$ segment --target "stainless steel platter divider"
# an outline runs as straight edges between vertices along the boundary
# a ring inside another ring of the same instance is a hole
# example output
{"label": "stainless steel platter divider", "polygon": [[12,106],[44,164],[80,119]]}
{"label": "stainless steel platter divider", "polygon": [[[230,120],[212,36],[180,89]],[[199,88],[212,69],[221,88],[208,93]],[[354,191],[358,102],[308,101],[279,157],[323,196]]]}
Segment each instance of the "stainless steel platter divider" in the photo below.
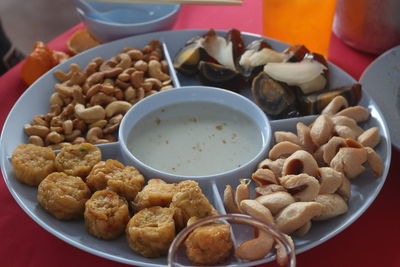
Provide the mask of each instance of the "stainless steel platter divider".
{"label": "stainless steel platter divider", "polygon": [[[163,44],[166,59],[170,65],[171,76],[176,87],[196,84],[197,80],[174,73],[171,59],[188,40],[197,35],[204,34],[208,30],[184,30],[182,31],[168,31],[141,35],[119,40],[96,47],[77,56],[54,68],[28,88],[16,103],[10,112],[4,125],[0,141],[1,169],[6,184],[12,195],[24,211],[35,221],[46,230],[68,243],[87,252],[116,261],[132,265],[153,267],[166,265],[166,258],[148,259],[142,257],[130,250],[124,236],[112,241],[104,241],[91,236],[85,232],[83,221],[61,222],[52,217],[43,210],[36,201],[36,189],[17,182],[13,175],[10,159],[12,152],[18,144],[27,142],[27,138],[23,132],[23,125],[29,122],[35,114],[46,113],[48,106],[48,98],[53,90],[53,86],[56,82],[53,73],[56,68],[66,71],[71,63],[76,63],[83,67],[94,57],[101,56],[107,59],[116,54],[124,47],[135,46],[141,48],[153,39],[160,40]],[[391,154],[390,139],[387,126],[379,109],[371,98],[363,91],[363,97],[360,104],[371,109],[372,120],[363,127],[379,126],[381,131],[382,139],[377,151],[384,161],[384,170],[383,177],[376,179],[371,174],[367,173],[354,181],[349,210],[346,214],[324,222],[314,223],[310,233],[303,238],[296,238],[296,252],[300,253],[316,246],[342,231],[359,217],[366,210],[376,197],[384,183],[388,172]],[[222,200],[223,191],[227,183],[235,187],[240,181],[232,179],[215,180],[198,181],[204,192],[220,213],[225,213]],[[330,62],[330,88],[357,82],[353,78]],[[271,121],[272,130],[294,130],[298,120],[309,124],[315,116],[291,119]],[[99,145],[103,153],[103,159],[111,158],[121,160],[119,142],[109,144]],[[242,33],[245,44],[256,39],[265,38],[278,52],[283,50],[289,45],[254,34]],[[269,258],[254,262],[239,263],[241,267],[259,264],[268,261]],[[227,31],[216,31],[220,35],[225,35]],[[241,94],[251,97],[248,91]]]}

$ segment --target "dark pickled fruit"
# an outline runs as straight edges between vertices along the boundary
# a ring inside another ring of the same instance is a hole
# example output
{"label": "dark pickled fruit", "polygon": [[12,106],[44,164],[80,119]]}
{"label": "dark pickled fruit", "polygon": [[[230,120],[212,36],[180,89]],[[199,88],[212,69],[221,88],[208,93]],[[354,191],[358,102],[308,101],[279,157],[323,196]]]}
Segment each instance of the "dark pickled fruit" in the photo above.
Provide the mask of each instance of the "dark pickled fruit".
{"label": "dark pickled fruit", "polygon": [[245,80],[241,74],[235,70],[225,67],[222,65],[209,62],[201,61],[198,66],[199,70],[198,74],[200,79],[201,83],[210,86],[215,86],[234,91],[238,91],[242,89],[246,86]]}

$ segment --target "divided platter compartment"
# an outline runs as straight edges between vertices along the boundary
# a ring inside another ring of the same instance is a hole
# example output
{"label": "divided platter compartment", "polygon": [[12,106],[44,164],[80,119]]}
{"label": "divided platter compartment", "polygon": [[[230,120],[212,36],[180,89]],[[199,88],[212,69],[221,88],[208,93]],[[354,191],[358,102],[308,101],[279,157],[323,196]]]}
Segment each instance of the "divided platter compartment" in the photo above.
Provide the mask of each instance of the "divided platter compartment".
{"label": "divided platter compartment", "polygon": [[[177,74],[173,71],[171,60],[190,38],[203,34],[208,30],[185,30],[183,31],[168,31],[148,34],[126,38],[99,46],[76,56],[54,68],[33,84],[20,98],[14,106],[5,122],[0,142],[1,168],[4,179],[12,195],[25,212],[42,227],[66,242],[90,253],[116,261],[139,266],[165,266],[167,262],[166,258],[148,259],[133,252],[129,247],[124,235],[114,241],[106,241],[95,238],[86,232],[83,220],[66,222],[57,220],[43,210],[36,201],[37,189],[19,183],[14,176],[10,159],[13,151],[17,145],[28,142],[23,129],[24,124],[29,123],[34,115],[46,113],[49,107],[48,100],[54,89],[55,80],[53,73],[57,68],[66,71],[71,63],[76,63],[83,67],[93,58],[100,56],[106,59],[118,54],[122,48],[133,46],[141,49],[152,40],[158,40],[163,43],[165,55],[170,64],[171,76],[176,87],[199,84],[197,79]],[[376,150],[382,158],[384,166],[383,176],[378,179],[374,178],[371,171],[366,171],[359,177],[353,181],[351,198],[348,212],[333,219],[314,223],[309,233],[302,238],[295,238],[296,252],[300,253],[312,248],[326,241],[346,228],[360,216],[371,204],[384,184],[389,168],[391,154],[390,139],[386,123],[378,107],[364,90],[360,104],[370,110],[372,116],[370,121],[361,126],[365,129],[374,126],[379,126],[382,139]],[[204,193],[220,213],[225,213],[222,201],[223,192],[227,183],[236,188],[240,177],[232,177],[228,180],[224,179],[198,181]],[[329,63],[330,88],[351,84],[356,82],[353,78],[333,64]],[[310,116],[283,120],[271,120],[272,131],[295,131],[296,123],[300,121],[310,123],[317,116]],[[99,145],[103,154],[103,160],[110,158],[123,161],[120,153],[119,142]],[[257,35],[242,33],[245,45],[256,39],[266,39],[275,50],[281,51],[288,47],[286,44]],[[254,265],[271,260],[267,258],[259,261],[242,263],[236,262],[240,266]],[[225,36],[227,31],[217,31],[218,35]],[[250,93],[247,91],[240,92],[250,98]]]}

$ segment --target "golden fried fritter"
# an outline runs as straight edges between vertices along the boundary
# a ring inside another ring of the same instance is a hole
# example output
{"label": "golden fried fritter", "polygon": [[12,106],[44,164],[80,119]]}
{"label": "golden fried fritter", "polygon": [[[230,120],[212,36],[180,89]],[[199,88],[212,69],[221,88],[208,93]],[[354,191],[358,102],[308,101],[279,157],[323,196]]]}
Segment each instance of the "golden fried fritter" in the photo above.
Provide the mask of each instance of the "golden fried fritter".
{"label": "golden fried fritter", "polygon": [[155,206],[168,207],[172,200],[173,196],[176,191],[176,184],[168,184],[160,179],[150,179],[145,187],[136,196],[133,202],[131,202],[133,208],[136,212],[149,207]]}
{"label": "golden fried fritter", "polygon": [[173,196],[170,207],[175,209],[175,217],[176,223],[179,228],[182,228],[186,226],[188,221],[191,217],[203,218],[204,217],[216,215],[218,214],[214,207],[210,204],[207,198],[203,193],[197,182],[191,180],[187,180],[181,182],[177,184],[176,189],[177,192]]}
{"label": "golden fried fritter", "polygon": [[153,258],[162,256],[167,254],[170,245],[175,237],[175,224],[173,218],[174,210],[170,208],[157,207],[152,207],[143,209],[134,215],[130,220],[126,228],[126,232],[128,243],[132,250],[148,258]]}
{"label": "golden fried fritter", "polygon": [[144,178],[142,174],[135,168],[131,166],[124,166],[120,161],[114,160],[108,159],[110,160],[100,162],[95,165],[85,180],[92,191],[101,190],[107,188],[112,190],[116,192],[120,195],[124,197],[129,201],[133,200],[141,189],[144,183]]}
{"label": "golden fried fritter", "polygon": [[85,178],[89,173],[93,167],[96,163],[100,162],[101,158],[101,152],[99,148],[91,144],[87,143],[83,143],[79,144],[73,145],[63,147],[56,157],[55,162],[56,169],[61,172],[64,172],[69,175],[78,176]]}
{"label": "golden fried fritter", "polygon": [[95,192],[90,199],[86,202],[84,216],[86,229],[91,234],[102,239],[114,239],[121,235],[124,231],[129,219],[129,210],[127,201],[112,190],[101,190]]}
{"label": "golden fried fritter", "polygon": [[90,197],[90,190],[80,177],[74,176],[68,176],[67,174],[60,172],[55,172],[48,175],[39,185],[37,198],[40,205],[48,212],[58,219],[65,220],[81,218],[84,212],[85,207],[85,203]]}
{"label": "golden fried fritter", "polygon": [[55,153],[49,148],[45,147],[40,147],[35,145],[29,144],[21,144],[13,151],[12,158],[12,163],[15,175],[17,180],[25,184],[33,186],[38,186],[44,178],[55,170],[54,161],[55,157]]}
{"label": "golden fried fritter", "polygon": [[193,264],[198,265],[203,265],[208,266],[223,263],[230,255],[232,251],[233,245],[232,238],[231,240],[230,226],[226,224],[218,223],[211,223],[196,228],[190,233],[184,243],[186,247],[186,254],[189,259]]}

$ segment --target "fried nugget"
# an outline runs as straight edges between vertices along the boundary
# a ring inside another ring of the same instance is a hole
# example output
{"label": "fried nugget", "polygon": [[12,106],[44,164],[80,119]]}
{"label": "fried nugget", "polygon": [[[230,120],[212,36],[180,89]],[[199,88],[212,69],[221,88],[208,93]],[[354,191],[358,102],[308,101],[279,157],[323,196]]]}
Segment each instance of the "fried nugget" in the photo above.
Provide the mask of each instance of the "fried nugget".
{"label": "fried nugget", "polygon": [[150,179],[147,184],[143,189],[143,190],[138,193],[135,198],[131,203],[133,208],[136,212],[141,210],[145,208],[156,206],[167,207],[169,206],[176,191],[176,184],[168,184],[160,179]]}
{"label": "fried nugget", "polygon": [[85,202],[89,199],[91,194],[90,190],[80,177],[72,176],[68,176],[67,174],[59,172],[55,172],[48,175],[39,185],[37,198],[39,203],[45,210],[58,219],[63,220],[67,220],[81,218],[84,212],[85,206]]}
{"label": "fried nugget", "polygon": [[55,166],[58,171],[63,172],[69,175],[78,176],[85,178],[89,173],[93,167],[96,163],[100,162],[101,158],[101,152],[99,148],[91,144],[87,143],[83,143],[79,144],[73,145],[63,147],[56,157],[55,162]]}
{"label": "fried nugget", "polygon": [[207,266],[218,264],[222,264],[230,256],[233,247],[233,243],[231,238],[230,227],[228,224],[218,223],[212,223],[195,228],[191,233],[190,233],[184,243],[186,247],[186,255],[193,264]]}
{"label": "fried nugget", "polygon": [[167,254],[170,245],[175,237],[175,224],[173,218],[174,210],[170,208],[165,208],[156,206],[156,207],[145,208],[140,211],[131,218],[126,228],[126,234],[128,243],[132,250],[148,258],[156,258]]}
{"label": "fried nugget", "polygon": [[188,221],[192,217],[201,218],[209,216],[217,215],[218,213],[214,207],[210,204],[207,198],[203,193],[197,182],[190,180],[179,182],[176,187],[176,192],[173,197],[171,203],[170,207],[175,209],[175,219],[178,227],[181,228],[185,227]]}
{"label": "fried nugget", "polygon": [[21,182],[28,185],[34,186],[38,186],[44,178],[55,170],[54,160],[55,158],[55,153],[50,148],[44,147],[40,147],[35,145],[29,144],[21,144],[13,151],[12,158],[12,163],[16,179]]}
{"label": "fried nugget", "polygon": [[106,161],[101,161],[94,166],[89,174],[86,179],[86,181],[92,192],[108,188],[116,192],[120,195],[124,197],[129,201],[133,200],[141,189],[144,183],[144,178],[142,174],[135,168],[131,166],[126,166],[116,160],[112,160],[110,159]]}
{"label": "fried nugget", "polygon": [[108,240],[117,238],[119,236],[123,233],[129,220],[129,210],[127,201],[112,190],[101,190],[95,192],[90,199],[86,202],[84,215],[86,230],[91,234],[99,238]]}

